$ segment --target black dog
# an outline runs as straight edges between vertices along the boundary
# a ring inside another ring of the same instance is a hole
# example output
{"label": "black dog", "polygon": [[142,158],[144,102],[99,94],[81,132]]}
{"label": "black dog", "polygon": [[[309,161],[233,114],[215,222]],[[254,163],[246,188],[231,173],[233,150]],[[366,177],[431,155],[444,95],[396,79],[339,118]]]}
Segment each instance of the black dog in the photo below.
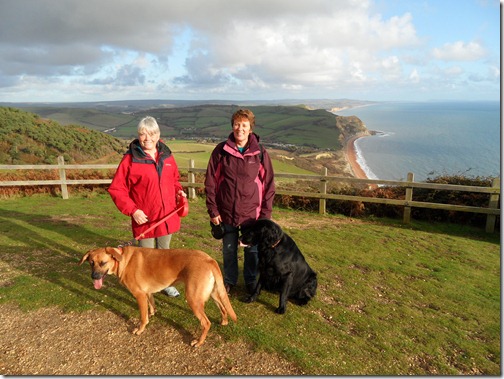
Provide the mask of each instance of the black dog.
{"label": "black dog", "polygon": [[290,236],[283,232],[279,225],[269,219],[259,219],[254,224],[242,229],[241,244],[248,246],[258,245],[259,267],[259,279],[253,294],[244,301],[251,302],[256,300],[260,293],[262,288],[274,292],[280,292],[279,307],[274,311],[279,314],[285,313],[287,298],[299,305],[304,305],[316,295],[317,281],[317,275],[309,266],[300,250]]}

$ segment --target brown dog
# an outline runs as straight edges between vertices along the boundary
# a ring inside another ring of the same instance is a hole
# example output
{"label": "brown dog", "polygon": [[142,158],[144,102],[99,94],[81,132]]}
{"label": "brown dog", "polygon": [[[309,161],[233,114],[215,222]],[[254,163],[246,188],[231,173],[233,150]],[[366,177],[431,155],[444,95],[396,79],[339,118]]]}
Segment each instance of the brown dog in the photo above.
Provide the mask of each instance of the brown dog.
{"label": "brown dog", "polygon": [[211,296],[219,308],[221,315],[221,325],[228,325],[228,314],[235,323],[237,319],[225,289],[222,274],[217,262],[204,252],[198,250],[180,249],[157,249],[128,246],[121,249],[109,247],[95,249],[87,252],[80,261],[79,265],[88,260],[91,266],[91,275],[96,289],[100,289],[105,275],[110,274],[116,275],[119,279],[121,284],[125,286],[137,300],[140,312],[141,325],[132,332],[138,335],[142,333],[149,321],[149,317],[155,314],[155,306],[153,294],[177,282],[183,282],[185,286],[185,294],[188,304],[199,321],[202,328],[201,336],[191,342],[191,346],[199,347],[205,340],[211,324],[204,310],[206,301]]}

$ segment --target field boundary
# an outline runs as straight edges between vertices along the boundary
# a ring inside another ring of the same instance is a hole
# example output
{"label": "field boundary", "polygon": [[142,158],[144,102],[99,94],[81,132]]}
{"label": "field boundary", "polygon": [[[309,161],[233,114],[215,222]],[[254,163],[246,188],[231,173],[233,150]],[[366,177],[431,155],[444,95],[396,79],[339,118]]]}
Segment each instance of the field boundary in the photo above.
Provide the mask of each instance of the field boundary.
{"label": "field boundary", "polygon": [[[403,221],[407,225],[411,220],[411,211],[413,207],[486,214],[487,218],[485,230],[489,233],[495,232],[496,217],[500,215],[499,201],[500,197],[500,178],[494,178],[491,187],[472,186],[415,182],[413,173],[408,173],[406,181],[397,181],[374,179],[363,179],[332,176],[328,175],[328,171],[325,167],[320,175],[311,175],[280,173],[275,174],[276,178],[319,181],[319,192],[305,192],[278,190],[275,194],[297,197],[319,198],[319,214],[326,214],[326,203],[327,199],[361,202],[377,203],[389,205],[404,206]],[[66,170],[117,169],[117,164],[92,164],[88,165],[74,164],[65,164],[63,156],[59,156],[57,165],[0,165],[0,170],[57,170],[59,174],[59,180],[0,181],[0,187],[50,185],[60,185],[63,199],[68,199],[68,185],[91,184],[110,184],[112,179],[100,179],[70,180],[66,178]],[[412,201],[414,188],[450,191],[458,191],[489,194],[488,207],[478,207],[426,202]],[[405,199],[390,199],[349,195],[327,194],[327,182],[334,182],[366,185],[370,187],[385,186],[393,186],[405,188]],[[188,167],[178,167],[183,172],[187,172],[189,181],[180,183],[188,188],[189,198],[193,200],[196,196],[195,188],[204,188],[204,183],[196,182],[196,173],[205,173],[206,169],[194,168],[194,160],[189,160]]]}

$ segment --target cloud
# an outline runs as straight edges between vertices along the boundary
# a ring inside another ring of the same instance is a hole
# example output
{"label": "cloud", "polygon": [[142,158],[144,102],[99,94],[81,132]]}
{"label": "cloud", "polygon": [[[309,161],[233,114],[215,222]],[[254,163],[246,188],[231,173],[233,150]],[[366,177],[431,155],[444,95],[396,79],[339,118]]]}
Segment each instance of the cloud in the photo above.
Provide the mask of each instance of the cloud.
{"label": "cloud", "polygon": [[458,77],[462,75],[464,72],[463,68],[459,66],[451,66],[444,70],[444,74],[448,76],[454,77]]}
{"label": "cloud", "polygon": [[98,48],[107,45],[122,49],[130,49],[144,51],[159,52],[170,48],[169,34],[166,29],[169,24],[162,19],[167,10],[162,8],[162,2],[158,1],[148,2],[153,6],[148,6],[138,1],[126,0],[112,0],[108,1],[92,0],[81,1],[73,0],[60,1],[56,0],[19,0],[2,2],[2,10],[0,18],[0,30],[3,37],[2,44],[8,44],[14,46],[42,46],[49,49],[56,46],[73,46],[77,40],[86,45]]}
{"label": "cloud", "polygon": [[[234,17],[225,23],[226,29],[204,29],[204,25],[196,23],[192,50],[197,52],[186,60],[187,74],[176,79],[177,83],[184,83],[195,86],[203,81],[208,87],[214,79],[216,86],[224,85],[235,86],[237,82],[246,83],[253,89],[309,88],[322,85],[335,88],[342,83],[363,83],[366,79],[365,71],[383,69],[374,65],[376,52],[408,46],[417,46],[419,42],[409,14],[387,20],[370,13],[369,2],[338,1],[336,6],[331,6],[334,2],[320,1],[314,4],[278,1],[273,6],[285,5],[283,10],[257,13],[257,7],[241,11],[248,17]],[[261,4],[266,8],[270,7],[269,2]]]}
{"label": "cloud", "polygon": [[409,80],[413,83],[419,83],[420,81],[420,77],[418,72],[415,68],[410,74],[409,76]]}
{"label": "cloud", "polygon": [[473,61],[481,59],[485,57],[487,53],[483,46],[476,42],[470,42],[466,43],[462,41],[456,41],[458,42],[444,44],[442,48],[437,48],[433,49],[432,54],[434,58],[445,61]]}
{"label": "cloud", "polygon": [[109,85],[113,84],[119,86],[128,86],[143,85],[147,79],[140,68],[133,65],[124,65],[119,67],[113,76],[98,79],[94,79],[90,81],[91,84],[96,85]]}
{"label": "cloud", "polygon": [[[348,91],[358,92],[378,83],[412,83],[425,78],[420,67],[429,64],[428,58],[444,61],[471,61],[482,59],[486,53],[482,43],[457,41],[426,52],[426,37],[418,35],[412,12],[396,12],[385,15],[372,0],[257,0],[248,2],[225,0],[188,0],[180,1],[150,0],[146,2],[135,0],[15,0],[2,2],[0,16],[0,81],[3,87],[24,85],[11,91],[26,89],[28,77],[34,86],[44,82],[63,83],[62,93],[73,87],[75,94],[94,95],[103,85],[105,96],[136,94],[158,98],[184,94],[219,94],[230,96],[275,96],[281,93],[310,96],[322,92],[338,95]],[[4,88],[0,93],[0,97],[13,92]],[[416,73],[413,82],[410,77],[412,72]]]}

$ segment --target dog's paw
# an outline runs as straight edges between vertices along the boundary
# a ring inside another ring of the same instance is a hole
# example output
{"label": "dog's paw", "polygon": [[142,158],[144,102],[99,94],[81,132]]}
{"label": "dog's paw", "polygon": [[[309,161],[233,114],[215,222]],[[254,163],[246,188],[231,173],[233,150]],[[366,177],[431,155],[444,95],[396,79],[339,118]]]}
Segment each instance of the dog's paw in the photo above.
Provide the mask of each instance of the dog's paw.
{"label": "dog's paw", "polygon": [[275,313],[280,314],[284,314],[286,310],[286,307],[285,306],[282,306],[278,307],[275,311]]}
{"label": "dog's paw", "polygon": [[141,328],[143,327],[137,327],[139,328],[135,328],[132,333],[135,335],[139,335],[142,334],[145,329],[145,327]]}
{"label": "dog's paw", "polygon": [[196,339],[191,342],[191,346],[196,348],[200,346],[201,346],[202,342],[201,344],[198,339]]}

